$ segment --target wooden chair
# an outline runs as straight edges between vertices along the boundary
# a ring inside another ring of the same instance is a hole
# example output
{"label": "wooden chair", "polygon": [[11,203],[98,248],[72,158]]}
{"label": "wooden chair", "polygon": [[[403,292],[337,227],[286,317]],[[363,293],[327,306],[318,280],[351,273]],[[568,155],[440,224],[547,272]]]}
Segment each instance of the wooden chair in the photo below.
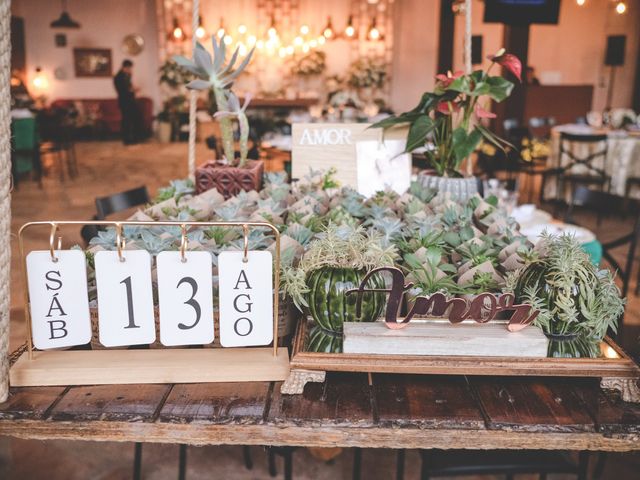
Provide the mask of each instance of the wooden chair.
{"label": "wooden chair", "polygon": [[[626,296],[628,292],[635,254],[640,233],[640,212],[637,202],[633,209],[637,213],[633,229],[616,239],[602,243],[603,257],[617,272],[618,277],[622,280],[622,297]],[[574,193],[565,218],[566,223],[577,224],[574,217],[576,207],[593,212],[600,216],[609,216],[621,213],[625,202],[624,198],[608,193],[588,189],[584,186],[578,186]],[[622,266],[612,255],[611,250],[627,245],[626,260]]]}
{"label": "wooden chair", "polygon": [[[109,215],[126,210],[133,207],[149,203],[150,199],[146,186],[142,186],[105,197],[99,197],[95,199],[96,210],[97,214],[91,219],[96,220],[105,220]],[[99,229],[97,226],[88,224],[82,227],[81,231],[81,235],[86,244],[94,237],[98,234]]]}
{"label": "wooden chair", "polygon": [[[577,185],[594,186],[599,186],[601,191],[609,191],[610,179],[604,168],[607,156],[607,138],[606,134],[588,135],[579,135],[561,132],[558,156],[560,166],[547,172],[547,177],[551,175],[556,176],[558,180],[556,200],[561,201],[564,194],[565,185],[569,184],[572,193]],[[584,156],[576,154],[573,149],[581,145],[590,152]],[[583,168],[586,172],[572,172],[576,167]],[[567,164],[562,165],[562,161],[565,156],[569,160]],[[603,167],[596,165],[601,159]]]}

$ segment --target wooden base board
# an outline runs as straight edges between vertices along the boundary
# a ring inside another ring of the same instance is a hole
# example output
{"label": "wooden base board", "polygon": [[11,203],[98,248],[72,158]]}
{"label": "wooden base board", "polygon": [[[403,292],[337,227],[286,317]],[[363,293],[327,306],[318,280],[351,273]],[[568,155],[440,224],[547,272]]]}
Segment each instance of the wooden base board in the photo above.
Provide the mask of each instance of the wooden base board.
{"label": "wooden base board", "polygon": [[412,323],[401,329],[390,329],[382,322],[346,322],[344,326],[344,339],[343,352],[348,354],[421,355],[447,355],[451,356],[472,355],[491,357],[528,357],[547,358],[548,340],[540,328],[530,327],[518,332],[509,332],[503,323],[468,323],[452,324],[448,322],[438,322]]}
{"label": "wooden base board", "polygon": [[287,379],[289,372],[289,359],[287,347],[278,347],[278,354],[274,357],[272,347],[264,348],[221,348],[153,350],[48,351],[35,351],[31,360],[26,352],[20,357],[10,370],[10,386],[55,386],[78,385],[159,383],[243,382],[248,381],[281,381]]}

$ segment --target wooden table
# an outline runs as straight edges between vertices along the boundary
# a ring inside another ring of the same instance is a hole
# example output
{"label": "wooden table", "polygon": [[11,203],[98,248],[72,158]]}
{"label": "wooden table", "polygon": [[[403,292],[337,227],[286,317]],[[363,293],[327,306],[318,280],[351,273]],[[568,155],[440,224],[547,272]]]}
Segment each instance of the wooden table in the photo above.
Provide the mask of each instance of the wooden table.
{"label": "wooden table", "polygon": [[596,380],[588,379],[517,378],[336,373],[328,373],[326,382],[307,384],[303,395],[282,395],[279,383],[233,383],[12,388],[9,400],[0,406],[0,435],[42,440],[55,439],[173,443],[200,445],[224,444],[334,447],[392,448],[540,449],[624,451],[640,450],[640,404],[624,403],[611,394],[602,393]]}

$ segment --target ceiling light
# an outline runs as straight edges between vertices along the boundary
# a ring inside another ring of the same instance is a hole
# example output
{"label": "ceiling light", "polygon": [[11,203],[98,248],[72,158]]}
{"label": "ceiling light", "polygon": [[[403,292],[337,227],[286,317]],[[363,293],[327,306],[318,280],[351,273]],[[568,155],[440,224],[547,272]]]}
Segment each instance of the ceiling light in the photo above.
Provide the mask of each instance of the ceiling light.
{"label": "ceiling light", "polygon": [[625,3],[621,1],[619,2],[618,2],[615,8],[616,8],[616,12],[619,14],[623,14],[626,12],[627,8]]}
{"label": "ceiling light", "polygon": [[332,37],[333,35],[333,30],[331,18],[329,15],[327,22],[327,24],[324,29],[322,33],[323,36],[328,39]]}
{"label": "ceiling light", "polygon": [[67,4],[66,0],[61,0],[61,7],[62,11],[59,18],[51,22],[50,25],[51,28],[66,28],[75,29],[80,28],[80,24],[71,18],[71,17],[67,11]]}
{"label": "ceiling light", "polygon": [[356,32],[355,28],[353,24],[353,15],[349,15],[348,22],[344,32],[347,37],[352,38],[356,36]]}
{"label": "ceiling light", "polygon": [[205,29],[204,29],[201,16],[199,16],[199,23],[195,33],[197,38],[201,39],[205,37],[206,33]]}

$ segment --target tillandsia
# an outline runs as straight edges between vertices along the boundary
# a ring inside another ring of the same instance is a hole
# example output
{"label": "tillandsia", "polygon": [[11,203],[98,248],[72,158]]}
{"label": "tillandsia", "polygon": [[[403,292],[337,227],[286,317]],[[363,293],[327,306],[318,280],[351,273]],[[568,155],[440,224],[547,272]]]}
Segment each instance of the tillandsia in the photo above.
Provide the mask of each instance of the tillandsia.
{"label": "tillandsia", "polygon": [[516,296],[516,301],[529,303],[540,312],[536,322],[548,335],[581,335],[589,338],[602,339],[609,329],[616,331],[618,321],[623,313],[625,300],[620,297],[620,292],[609,270],[598,270],[575,237],[568,235],[555,236],[545,235],[541,238],[542,245],[538,249],[541,253],[537,259],[526,262],[524,266],[509,276],[507,286]]}
{"label": "tillandsia", "polygon": [[232,117],[237,117],[240,124],[241,134],[241,156],[238,166],[242,168],[245,164],[248,147],[248,134],[249,126],[244,111],[248,102],[241,109],[237,99],[230,89],[232,82],[246,69],[255,49],[251,49],[241,63],[234,69],[237,60],[241,52],[238,46],[226,65],[226,45],[222,39],[218,42],[217,36],[212,36],[213,58],[203,45],[197,42],[193,54],[193,59],[189,59],[183,56],[174,56],[173,59],[179,66],[198,77],[187,84],[187,88],[198,90],[212,89],[215,97],[218,112],[227,113],[219,117],[224,154],[227,161],[233,164],[235,160],[233,140],[233,128]]}
{"label": "tillandsia", "polygon": [[496,102],[501,102],[511,94],[514,84],[501,76],[489,74],[495,65],[502,66],[520,81],[522,67],[518,58],[502,50],[489,57],[491,63],[487,70],[477,70],[468,74],[459,72],[436,75],[436,85],[434,91],[424,93],[418,105],[410,111],[385,119],[371,126],[386,129],[405,124],[410,125],[405,150],[408,154],[418,148],[426,147],[426,154],[432,166],[440,176],[460,176],[460,168],[462,163],[480,144],[483,139],[502,150],[508,143],[495,135],[482,124],[483,119],[495,118],[495,114],[484,109],[483,102],[486,98]]}

